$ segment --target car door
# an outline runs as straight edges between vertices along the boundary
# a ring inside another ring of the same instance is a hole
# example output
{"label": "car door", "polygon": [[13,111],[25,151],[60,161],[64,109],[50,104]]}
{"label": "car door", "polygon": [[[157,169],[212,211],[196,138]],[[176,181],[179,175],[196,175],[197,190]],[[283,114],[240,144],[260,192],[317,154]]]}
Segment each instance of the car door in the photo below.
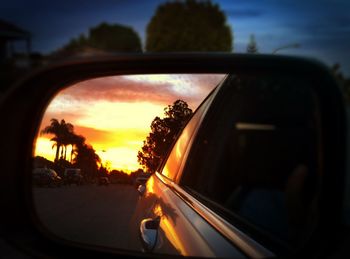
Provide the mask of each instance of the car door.
{"label": "car door", "polygon": [[[141,240],[144,244],[152,239],[157,241],[148,247],[144,245],[144,250],[164,254],[177,254],[187,256],[220,257],[226,257],[243,258],[247,255],[254,257],[261,257],[270,256],[273,254],[264,248],[234,227],[207,207],[197,200],[178,184],[178,175],[180,175],[186,163],[186,160],[189,155],[190,148],[207,113],[220,88],[219,86],[205,101],[199,108],[185,128],[174,145],[166,161],[160,170],[155,174],[151,176],[146,185],[146,190],[139,199],[138,209],[135,214],[139,217],[136,221],[140,223]],[[152,223],[150,229],[144,231],[147,221],[150,223],[155,222],[157,230],[152,229]],[[235,239],[235,242],[239,243],[245,247],[245,252],[238,246],[233,243],[231,239]],[[231,238],[229,239],[219,231],[225,231]],[[159,226],[156,224],[159,220]],[[221,229],[218,231],[217,226]]]}
{"label": "car door", "polygon": [[155,219],[159,220],[159,242],[154,247],[154,251],[165,252],[165,244],[172,245],[181,255],[239,257],[245,255],[251,257],[269,257],[275,255],[289,256],[299,251],[312,235],[317,223],[317,200],[320,170],[318,162],[320,158],[319,140],[320,136],[317,113],[317,102],[311,89],[305,85],[305,80],[282,75],[230,75],[202,105],[179,137],[161,171],[151,178],[147,185],[147,192],[154,195],[150,220]]}

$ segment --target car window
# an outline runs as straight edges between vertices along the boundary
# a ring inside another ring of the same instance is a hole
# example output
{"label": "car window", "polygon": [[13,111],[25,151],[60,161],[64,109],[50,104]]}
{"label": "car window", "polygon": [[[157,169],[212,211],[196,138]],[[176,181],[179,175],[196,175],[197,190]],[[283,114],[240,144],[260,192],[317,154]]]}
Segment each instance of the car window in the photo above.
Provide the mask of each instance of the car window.
{"label": "car window", "polygon": [[317,171],[317,142],[318,132],[314,129],[317,122],[313,95],[308,87],[303,87],[301,82],[295,79],[281,77],[272,79],[267,76],[260,78],[237,76],[231,76],[224,84],[230,96],[226,98],[226,105],[221,105],[204,127],[208,130],[199,134],[197,142],[198,146],[187,159],[191,162],[186,168],[180,184],[185,187],[200,199],[220,213],[237,224],[237,218],[243,227],[257,229],[274,239],[282,240],[285,245],[294,247],[300,245],[308,235],[313,224],[309,224],[312,213],[312,204],[316,191],[318,182]]}

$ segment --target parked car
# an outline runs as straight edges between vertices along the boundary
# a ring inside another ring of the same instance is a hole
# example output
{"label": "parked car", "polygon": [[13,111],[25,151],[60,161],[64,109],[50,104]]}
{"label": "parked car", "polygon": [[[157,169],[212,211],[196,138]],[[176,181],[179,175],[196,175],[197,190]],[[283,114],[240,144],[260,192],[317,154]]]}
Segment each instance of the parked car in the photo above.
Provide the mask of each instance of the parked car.
{"label": "parked car", "polygon": [[110,182],[108,178],[109,177],[99,177],[98,180],[98,185],[103,185],[108,186]]}
{"label": "parked car", "polygon": [[57,174],[53,169],[45,168],[35,168],[32,173],[32,180],[34,185],[44,187],[42,186],[53,187],[59,187],[62,185],[62,181],[61,177],[57,175]]}
{"label": "parked car", "polygon": [[64,172],[64,180],[65,184],[69,184],[68,185],[72,184],[81,185],[83,182],[83,177],[81,173],[81,169],[75,168],[66,168]]}

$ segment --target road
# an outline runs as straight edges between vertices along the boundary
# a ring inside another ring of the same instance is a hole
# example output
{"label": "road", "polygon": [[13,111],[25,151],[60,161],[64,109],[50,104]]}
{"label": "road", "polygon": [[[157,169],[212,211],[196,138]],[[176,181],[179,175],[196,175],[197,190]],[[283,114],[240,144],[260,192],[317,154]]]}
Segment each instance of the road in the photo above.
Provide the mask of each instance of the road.
{"label": "road", "polygon": [[135,210],[138,197],[137,191],[132,185],[111,184],[108,186],[86,185],[82,186],[65,186],[58,188],[33,188],[34,201],[38,216],[43,224],[51,233],[68,240],[93,245],[122,249],[141,251],[141,246],[140,241],[137,235],[137,228],[136,224],[130,224],[130,220]]}

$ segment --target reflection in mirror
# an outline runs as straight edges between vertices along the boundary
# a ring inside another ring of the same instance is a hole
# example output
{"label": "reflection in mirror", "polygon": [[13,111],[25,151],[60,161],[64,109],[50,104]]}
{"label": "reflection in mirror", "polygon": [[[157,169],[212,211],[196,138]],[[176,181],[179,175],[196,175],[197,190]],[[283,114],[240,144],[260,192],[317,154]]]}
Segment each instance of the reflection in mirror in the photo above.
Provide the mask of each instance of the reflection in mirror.
{"label": "reflection in mirror", "polygon": [[[68,87],[57,94],[49,104],[43,116],[33,148],[34,161],[32,175],[33,197],[37,214],[42,223],[52,234],[70,241],[91,245],[127,250],[142,251],[142,244],[138,237],[139,222],[131,222],[142,217],[134,215],[142,197],[138,193],[137,187],[145,185],[150,175],[154,173],[177,135],[199,105],[212,90],[218,85],[225,75],[213,74],[162,74],[160,75],[144,75],[114,76],[87,80]],[[145,218],[148,208],[144,208]]]}
{"label": "reflection in mirror", "polygon": [[[173,74],[117,76],[87,80],[71,86],[60,92],[50,103],[43,117],[33,149],[34,163],[32,174],[33,195],[37,214],[42,223],[52,234],[67,240],[89,245],[142,252],[196,256],[243,257],[242,250],[253,258],[256,251],[262,251],[258,244],[265,244],[264,253],[254,257],[271,257],[270,247],[286,251],[297,250],[307,243],[318,223],[318,195],[322,173],[320,120],[317,95],[307,78],[282,74],[249,74]],[[255,241],[245,243],[243,248],[234,242],[237,232],[231,231],[237,228]]]}

